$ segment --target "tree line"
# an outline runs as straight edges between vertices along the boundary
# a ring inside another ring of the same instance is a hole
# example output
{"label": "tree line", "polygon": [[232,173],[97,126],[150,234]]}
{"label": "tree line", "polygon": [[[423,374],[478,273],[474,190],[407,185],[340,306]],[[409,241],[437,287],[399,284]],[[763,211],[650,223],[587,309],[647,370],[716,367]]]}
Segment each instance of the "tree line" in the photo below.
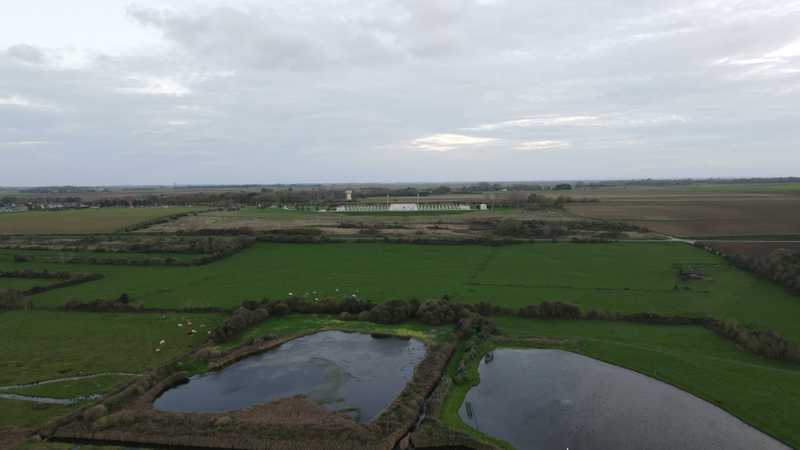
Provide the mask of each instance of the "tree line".
{"label": "tree line", "polygon": [[800,295],[800,252],[793,250],[781,248],[774,250],[765,257],[754,257],[749,255],[724,253],[707,244],[700,242],[695,245],[707,251],[715,252],[724,258],[732,265],[743,270],[749,271],[783,286],[788,292],[794,295]]}

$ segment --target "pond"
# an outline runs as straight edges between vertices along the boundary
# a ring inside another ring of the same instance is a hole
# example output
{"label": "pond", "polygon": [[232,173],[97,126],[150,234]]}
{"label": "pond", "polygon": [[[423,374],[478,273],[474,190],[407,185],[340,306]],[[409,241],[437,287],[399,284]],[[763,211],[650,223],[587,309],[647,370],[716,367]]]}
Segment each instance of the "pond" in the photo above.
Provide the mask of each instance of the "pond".
{"label": "pond", "polygon": [[459,413],[465,423],[488,435],[503,439],[519,449],[683,449],[724,449],[728,450],[787,449],[784,445],[711,404],[672,386],[641,374],[580,355],[558,350],[528,349],[497,349],[485,358],[479,365],[480,383],[469,391]]}
{"label": "pond", "polygon": [[265,353],[247,358],[219,371],[191,377],[188,383],[173,388],[163,393],[154,403],[155,408],[166,411],[183,412],[218,412],[242,409],[257,404],[302,394],[332,411],[348,411],[357,422],[369,422],[378,416],[406,386],[416,366],[425,356],[426,346],[418,340],[398,337],[374,337],[367,334],[327,331],[295,339]]}

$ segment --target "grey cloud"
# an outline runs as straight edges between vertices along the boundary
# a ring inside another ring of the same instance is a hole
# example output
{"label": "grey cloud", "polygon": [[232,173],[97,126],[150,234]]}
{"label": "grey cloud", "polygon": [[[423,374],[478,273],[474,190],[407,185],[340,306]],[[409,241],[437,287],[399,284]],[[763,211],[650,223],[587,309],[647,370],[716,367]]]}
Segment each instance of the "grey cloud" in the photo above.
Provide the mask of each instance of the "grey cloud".
{"label": "grey cloud", "polygon": [[241,65],[263,69],[301,69],[358,64],[372,66],[381,63],[406,61],[411,58],[433,58],[465,52],[471,44],[466,24],[469,14],[485,8],[476,0],[418,0],[399,2],[387,0],[364,2],[352,0],[341,2],[309,2],[308,10],[298,11],[292,8],[250,6],[246,8],[218,7],[203,9],[187,15],[168,10],[133,6],[128,9],[128,14],[143,25],[155,27],[168,39],[189,52],[227,66]]}
{"label": "grey cloud", "polygon": [[6,51],[9,56],[28,63],[35,64],[40,64],[45,62],[45,54],[37,48],[33,46],[24,44],[18,44],[10,47]]}
{"label": "grey cloud", "polygon": [[163,34],[163,46],[89,57],[83,66],[67,69],[56,65],[59,49],[39,48],[39,64],[9,51],[0,53],[0,142],[17,143],[2,146],[3,161],[13,167],[3,184],[360,181],[782,175],[800,166],[799,135],[800,56],[787,49],[777,56],[772,53],[800,40],[798,1],[728,2],[569,0],[563,2],[435,0],[310,0],[301,2],[275,1],[266,6],[209,6],[179,9],[128,8],[129,17],[145,29]]}

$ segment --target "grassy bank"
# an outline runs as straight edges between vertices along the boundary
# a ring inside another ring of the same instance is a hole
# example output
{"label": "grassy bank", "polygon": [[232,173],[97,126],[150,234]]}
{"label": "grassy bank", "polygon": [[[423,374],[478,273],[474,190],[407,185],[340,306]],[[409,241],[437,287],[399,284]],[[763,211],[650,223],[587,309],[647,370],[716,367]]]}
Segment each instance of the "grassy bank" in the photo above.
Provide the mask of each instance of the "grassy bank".
{"label": "grassy bank", "polygon": [[377,333],[390,334],[415,338],[427,343],[442,342],[453,338],[453,325],[434,327],[417,322],[410,322],[394,325],[383,325],[370,322],[356,321],[341,321],[330,315],[304,314],[292,314],[281,317],[274,317],[247,330],[235,338],[218,346],[222,351],[258,338],[269,335],[276,336],[284,336],[331,330],[367,333]]}

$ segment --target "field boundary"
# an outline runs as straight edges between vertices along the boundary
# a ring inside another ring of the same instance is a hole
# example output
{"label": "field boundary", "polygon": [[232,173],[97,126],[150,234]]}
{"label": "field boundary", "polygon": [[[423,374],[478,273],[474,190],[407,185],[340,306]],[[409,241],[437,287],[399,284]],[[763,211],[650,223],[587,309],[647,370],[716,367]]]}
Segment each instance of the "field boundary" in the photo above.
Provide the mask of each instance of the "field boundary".
{"label": "field boundary", "polygon": [[[618,288],[596,287],[580,287],[565,285],[536,285],[518,284],[508,283],[510,284],[494,283],[468,282],[463,284],[467,286],[490,287],[510,288],[533,289],[559,289],[574,290],[593,291],[616,292],[633,292],[656,293],[671,293],[675,292],[675,288],[665,289],[653,289],[631,288]],[[712,292],[706,290],[702,290],[692,289],[692,293],[709,294]]]}

